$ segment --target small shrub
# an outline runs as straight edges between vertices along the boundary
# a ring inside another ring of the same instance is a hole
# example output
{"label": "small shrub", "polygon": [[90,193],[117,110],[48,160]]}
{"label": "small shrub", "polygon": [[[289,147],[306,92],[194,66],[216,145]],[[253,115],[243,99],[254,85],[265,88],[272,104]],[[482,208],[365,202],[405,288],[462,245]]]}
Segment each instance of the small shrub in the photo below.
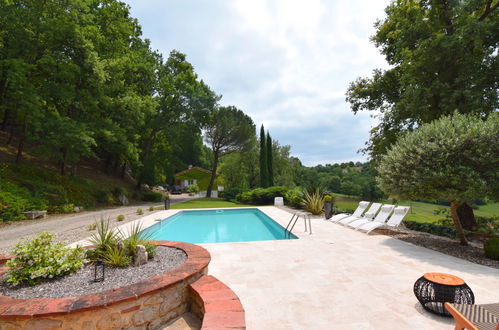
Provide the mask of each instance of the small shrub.
{"label": "small shrub", "polygon": [[58,213],[76,213],[74,204],[64,204],[62,205],[57,205],[49,207],[48,212],[49,210],[49,213],[57,214]]}
{"label": "small shrub", "polygon": [[160,202],[164,196],[160,193],[150,191],[146,191],[141,193],[141,199],[142,201],[155,202]]}
{"label": "small shrub", "polygon": [[221,197],[228,201],[235,201],[237,195],[246,191],[246,189],[238,188],[231,188],[225,190],[220,193],[220,197]]}
{"label": "small shrub", "polygon": [[83,266],[85,259],[85,253],[83,247],[78,247],[74,249],[67,248],[65,242],[53,243],[54,235],[47,232],[41,232],[38,236],[31,240],[25,240],[18,243],[12,252],[17,256],[6,263],[10,269],[7,276],[6,281],[17,285],[24,284],[33,285],[45,279],[49,279],[58,277],[75,272]]}
{"label": "small shrub", "polygon": [[150,206],[149,209],[149,211],[154,211],[154,206]]}
{"label": "small shrub", "polygon": [[110,265],[117,267],[125,267],[129,265],[131,261],[131,257],[127,255],[125,249],[123,249],[116,245],[111,245],[113,246],[108,246],[102,254],[102,258],[104,262]]}
{"label": "small shrub", "polygon": [[289,204],[293,207],[297,208],[301,208],[302,206],[303,199],[301,195],[297,194],[293,194],[290,198],[289,200]]}
{"label": "small shrub", "polygon": [[126,191],[123,187],[119,186],[115,186],[112,190],[112,193],[116,198],[120,196],[121,195],[126,195]]}
{"label": "small shrub", "polygon": [[157,244],[152,243],[148,242],[144,244],[146,250],[148,254],[148,259],[151,259],[155,257],[156,253]]}
{"label": "small shrub", "polygon": [[87,228],[88,231],[92,231],[96,229],[97,225],[97,223],[95,222],[93,223],[88,225]]}
{"label": "small shrub", "polygon": [[108,204],[112,203],[114,202],[114,198],[112,193],[106,190],[98,190],[95,194],[96,198],[99,203]]}
{"label": "small shrub", "polygon": [[143,210],[140,208],[139,207],[136,211],[136,214],[139,215],[143,215]]}
{"label": "small shrub", "polygon": [[272,186],[274,187],[262,188],[258,188],[245,192],[243,192],[237,195],[236,198],[237,201],[243,203],[261,205],[270,205],[274,203],[274,198],[280,196],[284,197],[287,196],[288,189],[284,187],[280,186]]}
{"label": "small shrub", "polygon": [[325,196],[324,197],[324,202],[327,203],[332,202],[333,198],[331,195],[327,195]]}
{"label": "small shrub", "polygon": [[489,238],[491,239],[487,239],[484,243],[484,249],[485,255],[489,258],[497,260],[499,260],[499,238]]}
{"label": "small shrub", "polygon": [[318,188],[316,191],[311,194],[307,191],[305,191],[302,204],[303,204],[305,210],[315,215],[320,215],[323,211],[323,198]]}
{"label": "small shrub", "polygon": [[125,220],[125,216],[121,214],[117,216],[116,220],[119,222],[123,221]]}
{"label": "small shrub", "polygon": [[199,188],[197,184],[192,184],[188,186],[186,190],[187,193],[194,194],[199,192]]}

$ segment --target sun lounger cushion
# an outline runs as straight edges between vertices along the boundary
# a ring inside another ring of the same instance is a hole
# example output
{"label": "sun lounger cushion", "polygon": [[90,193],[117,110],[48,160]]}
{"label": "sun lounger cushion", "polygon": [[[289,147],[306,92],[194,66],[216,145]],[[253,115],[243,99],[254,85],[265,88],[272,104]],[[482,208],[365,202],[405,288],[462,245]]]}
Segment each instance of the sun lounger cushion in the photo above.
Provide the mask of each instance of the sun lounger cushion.
{"label": "sun lounger cushion", "polygon": [[405,209],[406,208],[402,208],[398,207],[394,209],[394,214],[403,214],[407,212]]}

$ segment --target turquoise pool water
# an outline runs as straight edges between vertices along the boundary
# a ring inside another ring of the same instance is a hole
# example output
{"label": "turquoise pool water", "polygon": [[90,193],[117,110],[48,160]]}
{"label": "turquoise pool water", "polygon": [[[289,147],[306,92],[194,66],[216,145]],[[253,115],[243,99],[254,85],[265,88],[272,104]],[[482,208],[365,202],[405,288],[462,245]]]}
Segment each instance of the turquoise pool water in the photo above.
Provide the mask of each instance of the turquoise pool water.
{"label": "turquoise pool water", "polygon": [[[284,228],[270,218],[258,209],[225,209],[223,210],[182,211],[157,223],[145,230],[153,233],[152,239],[159,240],[168,240],[192,243],[242,242],[247,241],[280,240],[287,239],[284,234]],[[296,239],[297,237],[291,234],[291,239]]]}

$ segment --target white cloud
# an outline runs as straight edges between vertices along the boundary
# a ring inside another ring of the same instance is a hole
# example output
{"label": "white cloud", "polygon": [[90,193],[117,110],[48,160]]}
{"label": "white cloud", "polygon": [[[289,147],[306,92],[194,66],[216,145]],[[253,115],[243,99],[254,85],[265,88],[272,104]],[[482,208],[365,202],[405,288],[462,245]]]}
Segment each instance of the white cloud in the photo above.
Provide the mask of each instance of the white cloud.
{"label": "white cloud", "polygon": [[345,92],[349,83],[359,76],[368,76],[374,68],[387,66],[369,38],[374,32],[374,20],[384,18],[383,10],[390,1],[338,0],[334,1],[320,0],[299,1],[295,0],[239,0],[227,1],[219,0],[177,1],[151,0],[147,1],[129,0],[133,16],[138,18],[143,28],[144,36],[151,39],[153,47],[159,49],[166,57],[171,49],[177,49],[187,54],[200,76],[218,93],[223,95],[222,104],[236,105],[250,115],[258,126],[262,123],[281,144],[292,145],[292,153],[298,156],[305,165],[351,160],[365,160],[364,156],[356,153],[368,138],[370,128],[376,123],[366,112],[354,116],[345,100]]}

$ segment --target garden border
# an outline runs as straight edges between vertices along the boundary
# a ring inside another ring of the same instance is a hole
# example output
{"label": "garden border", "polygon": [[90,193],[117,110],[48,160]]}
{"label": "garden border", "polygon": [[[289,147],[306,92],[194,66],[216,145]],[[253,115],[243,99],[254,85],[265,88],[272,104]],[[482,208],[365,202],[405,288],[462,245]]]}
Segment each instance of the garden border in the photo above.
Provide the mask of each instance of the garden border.
{"label": "garden border", "polygon": [[[6,322],[24,323],[28,319],[36,319],[48,321],[54,321],[45,318],[55,316],[64,318],[72,314],[103,309],[115,308],[120,309],[128,302],[134,302],[145,296],[146,301],[141,301],[138,305],[127,308],[121,310],[121,314],[133,312],[138,315],[145,306],[150,306],[152,301],[161,296],[167,299],[165,292],[173,290],[186,290],[188,285],[194,282],[207,272],[207,268],[211,258],[209,252],[203,248],[189,243],[168,241],[152,241],[162,246],[174,247],[183,251],[187,254],[187,259],[183,264],[174,269],[138,282],[134,284],[93,294],[73,297],[49,298],[18,299],[0,295],[0,324]],[[173,313],[165,313],[169,318],[173,318],[184,312],[190,302],[187,296],[178,297],[183,306]],[[165,315],[161,318],[159,305],[155,311],[155,318],[149,322],[165,322]],[[0,275],[6,271],[7,267],[0,267]],[[10,259],[6,256],[0,256],[0,260]],[[172,296],[169,292],[168,297]]]}

